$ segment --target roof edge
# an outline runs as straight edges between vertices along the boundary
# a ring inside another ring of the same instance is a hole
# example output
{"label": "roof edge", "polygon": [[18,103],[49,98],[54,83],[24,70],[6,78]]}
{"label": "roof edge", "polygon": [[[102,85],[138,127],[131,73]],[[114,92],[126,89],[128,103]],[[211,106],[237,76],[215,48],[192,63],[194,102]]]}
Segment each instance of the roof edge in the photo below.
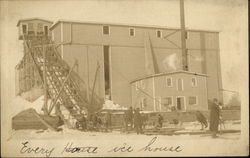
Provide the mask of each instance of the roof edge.
{"label": "roof edge", "polygon": [[[180,28],[174,27],[160,26],[150,25],[138,24],[134,24],[118,23],[101,22],[91,21],[76,21],[60,19],[54,23],[50,28],[50,30],[53,30],[55,26],[56,27],[59,23],[70,23],[83,24],[100,25],[106,25],[121,26],[126,27],[124,26],[131,27],[135,27],[148,28],[165,29],[180,30]],[[205,32],[218,33],[222,31],[217,30],[208,30],[192,29],[187,28],[185,29],[189,31],[194,31]]]}
{"label": "roof edge", "polygon": [[193,72],[189,71],[185,71],[181,70],[179,71],[165,72],[160,73],[156,74],[147,75],[142,77],[140,77],[131,81],[130,80],[130,84],[135,83],[133,82],[139,81],[145,79],[156,77],[160,76],[169,75],[181,73],[184,73],[192,75],[196,75],[206,77],[208,77],[208,75],[200,73]]}
{"label": "roof edge", "polygon": [[49,23],[53,24],[53,21],[48,20],[40,18],[35,17],[33,18],[27,18],[18,20],[17,26],[21,25],[20,24],[20,22],[25,21],[34,20],[38,20],[45,21]]}

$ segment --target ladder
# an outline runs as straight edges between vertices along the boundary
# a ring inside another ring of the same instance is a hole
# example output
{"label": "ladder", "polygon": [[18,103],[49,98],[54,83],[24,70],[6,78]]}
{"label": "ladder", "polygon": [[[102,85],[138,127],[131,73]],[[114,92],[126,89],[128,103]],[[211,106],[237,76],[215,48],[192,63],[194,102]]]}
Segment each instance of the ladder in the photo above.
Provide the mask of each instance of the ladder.
{"label": "ladder", "polygon": [[[43,84],[47,83],[47,93],[51,100],[51,105],[47,110],[50,114],[55,105],[59,103],[59,107],[65,106],[64,107],[75,120],[80,119],[79,114],[87,113],[92,106],[102,107],[101,106],[103,102],[103,99],[101,98],[93,92],[92,94],[92,98],[95,98],[90,102],[88,99],[86,90],[88,88],[82,79],[78,75],[78,74],[73,71],[75,64],[71,67],[63,60],[57,51],[55,44],[51,40],[46,37],[39,37],[35,36],[35,37],[27,39],[28,40],[24,39],[25,46],[29,54],[37,68],[40,77],[41,77]],[[59,116],[65,121],[66,121],[63,115]],[[46,67],[46,75],[43,74]],[[44,75],[46,78],[44,82]]]}

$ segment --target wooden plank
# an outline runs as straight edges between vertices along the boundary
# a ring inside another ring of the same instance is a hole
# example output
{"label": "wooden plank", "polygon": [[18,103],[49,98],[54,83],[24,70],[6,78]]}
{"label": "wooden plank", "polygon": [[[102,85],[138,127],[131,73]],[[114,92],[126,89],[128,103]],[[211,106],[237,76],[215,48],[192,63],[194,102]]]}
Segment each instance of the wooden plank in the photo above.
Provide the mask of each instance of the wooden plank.
{"label": "wooden plank", "polygon": [[34,109],[31,110],[35,113],[34,114],[45,126],[54,131],[58,131],[58,130],[49,124],[42,118],[40,117],[42,116],[38,115]]}

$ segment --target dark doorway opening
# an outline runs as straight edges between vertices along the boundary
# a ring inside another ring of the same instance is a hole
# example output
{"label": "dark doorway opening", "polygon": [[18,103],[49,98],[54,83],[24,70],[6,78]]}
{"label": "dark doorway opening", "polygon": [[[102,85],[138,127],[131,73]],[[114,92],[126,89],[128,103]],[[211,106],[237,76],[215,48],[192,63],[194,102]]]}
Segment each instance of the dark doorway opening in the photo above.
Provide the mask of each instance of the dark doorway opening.
{"label": "dark doorway opening", "polygon": [[46,36],[48,36],[48,26],[44,26],[45,37]]}
{"label": "dark doorway opening", "polygon": [[184,97],[177,97],[177,110],[184,110]]}
{"label": "dark doorway opening", "polygon": [[105,95],[106,99],[111,99],[111,90],[110,75],[110,47],[107,45],[106,44],[103,48],[104,56],[104,71],[105,87]]}

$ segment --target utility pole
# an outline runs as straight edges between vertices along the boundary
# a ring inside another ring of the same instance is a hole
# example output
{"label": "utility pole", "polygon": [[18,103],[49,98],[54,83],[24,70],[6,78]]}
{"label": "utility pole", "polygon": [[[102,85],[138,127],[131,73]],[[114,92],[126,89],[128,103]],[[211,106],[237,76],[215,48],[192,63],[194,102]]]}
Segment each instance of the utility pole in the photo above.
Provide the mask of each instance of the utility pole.
{"label": "utility pole", "polygon": [[89,49],[87,44],[86,50],[87,49],[86,53],[87,57],[87,98],[88,102],[90,102],[90,98],[89,89],[90,85],[89,87]]}
{"label": "utility pole", "polygon": [[184,0],[180,0],[180,17],[181,33],[181,40],[182,56],[182,66],[184,71],[188,71],[188,56],[186,46],[186,37],[185,22],[185,18],[184,11],[185,13],[184,6]]}

